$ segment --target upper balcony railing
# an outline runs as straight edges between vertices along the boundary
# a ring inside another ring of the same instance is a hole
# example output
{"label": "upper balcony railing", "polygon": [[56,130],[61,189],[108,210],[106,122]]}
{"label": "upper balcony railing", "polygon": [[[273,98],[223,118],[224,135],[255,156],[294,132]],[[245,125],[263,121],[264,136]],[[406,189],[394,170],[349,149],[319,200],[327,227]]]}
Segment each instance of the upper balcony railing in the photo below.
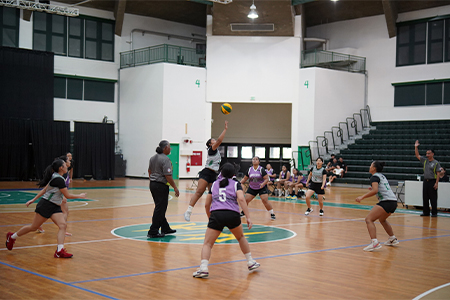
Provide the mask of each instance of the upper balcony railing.
{"label": "upper balcony railing", "polygon": [[360,73],[365,73],[366,67],[366,58],[357,56],[322,50],[313,49],[315,50],[308,50],[302,51],[301,60],[301,68],[315,67],[319,67],[344,71]]}
{"label": "upper balcony railing", "polygon": [[163,62],[170,63],[193,66],[204,67],[206,66],[206,53],[198,54],[196,49],[171,45],[165,44],[138,49],[120,53],[120,69]]}

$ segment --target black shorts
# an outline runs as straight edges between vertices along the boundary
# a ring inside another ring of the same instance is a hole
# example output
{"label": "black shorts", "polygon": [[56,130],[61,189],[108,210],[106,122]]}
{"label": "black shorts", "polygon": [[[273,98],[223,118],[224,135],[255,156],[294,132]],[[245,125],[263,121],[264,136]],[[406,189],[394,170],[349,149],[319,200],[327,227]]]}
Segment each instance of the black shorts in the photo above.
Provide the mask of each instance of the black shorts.
{"label": "black shorts", "polygon": [[60,206],[49,201],[43,198],[41,198],[36,207],[35,212],[39,214],[43,217],[45,218],[49,218],[55,213],[62,213],[61,206]]}
{"label": "black shorts", "polygon": [[246,193],[250,194],[254,196],[257,196],[259,193],[259,195],[268,194],[268,191],[267,186],[262,187],[264,188],[257,189],[253,189],[249,186],[247,190],[246,189]]}
{"label": "black shorts", "polygon": [[222,231],[225,226],[229,228],[230,230],[235,228],[239,226],[241,222],[240,214],[237,212],[229,210],[214,210],[216,211],[211,211],[211,214],[209,219],[208,228],[214,229],[215,230]]}
{"label": "black shorts", "polygon": [[321,189],[322,183],[318,183],[310,182],[310,184],[308,188],[308,189],[312,190],[316,193],[320,195],[321,195],[325,194],[325,190],[323,189]]}
{"label": "black shorts", "polygon": [[206,168],[204,168],[199,174],[199,179],[202,179],[208,182],[208,183],[212,183],[217,180],[217,176],[218,176],[216,172],[210,169]]}
{"label": "black shorts", "polygon": [[395,200],[384,200],[386,201],[381,201],[376,204],[380,206],[388,213],[394,213],[397,207],[397,201]]}

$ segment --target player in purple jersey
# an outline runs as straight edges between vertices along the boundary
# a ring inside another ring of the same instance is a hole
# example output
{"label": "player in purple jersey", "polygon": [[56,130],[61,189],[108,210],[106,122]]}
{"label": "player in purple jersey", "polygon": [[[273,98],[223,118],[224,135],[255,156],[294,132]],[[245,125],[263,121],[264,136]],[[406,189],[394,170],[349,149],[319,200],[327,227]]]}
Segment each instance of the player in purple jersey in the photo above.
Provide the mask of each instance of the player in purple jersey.
{"label": "player in purple jersey", "polygon": [[285,191],[287,187],[287,185],[286,187],[288,181],[290,180],[290,173],[285,165],[283,165],[282,168],[282,173],[281,171],[278,179],[277,182],[278,196],[282,196],[282,192],[281,187],[283,184]]}
{"label": "player in purple jersey", "polygon": [[[258,156],[254,156],[252,160],[252,167],[249,168],[246,174],[240,183],[243,184],[249,179],[249,186],[245,194],[245,198],[247,205],[259,194],[262,201],[266,209],[270,213],[272,221],[276,219],[272,206],[268,199],[268,190],[266,185],[269,181],[269,177],[264,168],[260,166],[260,160]],[[241,212],[241,217],[245,216],[244,212]]]}
{"label": "player in purple jersey", "polygon": [[303,184],[300,182],[303,177],[303,176],[299,171],[297,168],[293,168],[292,175],[289,182],[287,182],[287,186],[289,190],[286,197],[288,199],[296,200],[297,198],[297,191],[300,186],[303,187]]}
{"label": "player in purple jersey", "polygon": [[[271,165],[269,164],[267,164],[265,170],[269,177],[269,182],[267,183],[267,187],[270,193],[272,193],[272,195],[274,195],[274,191],[275,185],[276,175]],[[271,190],[271,188],[273,185],[273,190]]]}
{"label": "player in purple jersey", "polygon": [[247,216],[247,221],[248,229],[252,228],[252,223],[242,189],[241,183],[231,179],[235,172],[234,166],[227,162],[222,168],[221,173],[224,179],[215,181],[212,185],[211,189],[206,199],[205,208],[209,219],[208,228],[207,228],[201,254],[201,264],[197,271],[193,273],[193,277],[200,278],[206,278],[209,276],[208,265],[212,248],[216,240],[222,232],[225,226],[230,230],[238,242],[241,249],[246,258],[248,270],[251,271],[258,268],[260,264],[253,260],[248,242],[243,233],[243,229],[239,215],[239,204]]}

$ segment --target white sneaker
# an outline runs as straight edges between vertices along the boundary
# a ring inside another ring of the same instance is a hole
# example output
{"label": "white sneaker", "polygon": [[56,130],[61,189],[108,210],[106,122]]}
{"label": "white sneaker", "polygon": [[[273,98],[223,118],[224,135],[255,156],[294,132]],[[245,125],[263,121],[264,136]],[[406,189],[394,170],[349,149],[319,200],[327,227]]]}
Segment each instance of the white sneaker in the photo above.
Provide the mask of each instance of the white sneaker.
{"label": "white sneaker", "polygon": [[251,271],[256,269],[260,267],[260,264],[255,261],[251,262],[249,262],[248,265],[248,270]]}
{"label": "white sneaker", "polygon": [[321,209],[319,212],[319,216],[323,216],[324,215],[324,211]]}
{"label": "white sneaker", "polygon": [[378,243],[374,245],[373,243],[370,244],[362,250],[366,251],[375,251],[373,250],[380,249],[382,247],[381,243],[378,242]]}
{"label": "white sneaker", "polygon": [[192,213],[192,211],[188,211],[188,210],[184,213],[184,217],[186,222],[190,222],[190,217]]}
{"label": "white sneaker", "polygon": [[329,187],[331,187],[331,182],[327,182],[329,183],[325,184]]}
{"label": "white sneaker", "polygon": [[313,209],[312,208],[308,208],[305,213],[305,215],[309,215],[312,211],[313,213]]}
{"label": "white sneaker", "polygon": [[384,245],[389,246],[394,246],[399,244],[399,242],[397,238],[393,239],[388,239],[385,243],[384,241]]}
{"label": "white sneaker", "polygon": [[198,278],[206,278],[210,275],[209,274],[208,270],[202,270],[199,268],[198,270],[193,273],[193,277]]}

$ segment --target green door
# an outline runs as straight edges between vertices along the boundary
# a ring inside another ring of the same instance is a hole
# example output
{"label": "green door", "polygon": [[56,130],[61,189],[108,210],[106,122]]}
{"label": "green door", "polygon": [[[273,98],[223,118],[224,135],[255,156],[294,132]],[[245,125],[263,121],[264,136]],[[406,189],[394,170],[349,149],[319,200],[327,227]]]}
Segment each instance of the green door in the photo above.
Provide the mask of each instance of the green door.
{"label": "green door", "polygon": [[170,144],[171,149],[171,153],[168,156],[172,163],[173,167],[173,179],[175,180],[179,179],[179,144]]}
{"label": "green door", "polygon": [[298,169],[301,170],[307,170],[309,165],[311,164],[310,157],[309,147],[307,146],[298,146]]}

